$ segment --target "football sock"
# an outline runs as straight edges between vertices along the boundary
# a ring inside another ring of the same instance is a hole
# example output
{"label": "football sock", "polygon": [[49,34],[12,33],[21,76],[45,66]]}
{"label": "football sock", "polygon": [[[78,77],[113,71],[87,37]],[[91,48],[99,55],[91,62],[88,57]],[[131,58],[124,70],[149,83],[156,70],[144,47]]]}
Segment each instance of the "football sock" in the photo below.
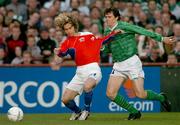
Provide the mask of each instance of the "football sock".
{"label": "football sock", "polygon": [[67,104],[64,105],[71,110],[76,113],[80,113],[81,111],[81,110],[76,104],[74,100],[70,100]]}
{"label": "football sock", "polygon": [[158,100],[162,102],[165,100],[164,96],[156,93],[155,92],[151,90],[147,90],[147,95],[146,99],[149,100]]}
{"label": "football sock", "polygon": [[125,98],[123,96],[119,95],[117,95],[113,101],[118,105],[125,109],[131,113],[136,113],[139,111],[135,108],[134,108],[132,104],[129,104],[129,102],[125,100]]}
{"label": "football sock", "polygon": [[84,97],[85,105],[84,103],[84,108],[85,110],[90,112],[90,107],[92,100],[93,92],[91,91],[89,92],[85,92]]}

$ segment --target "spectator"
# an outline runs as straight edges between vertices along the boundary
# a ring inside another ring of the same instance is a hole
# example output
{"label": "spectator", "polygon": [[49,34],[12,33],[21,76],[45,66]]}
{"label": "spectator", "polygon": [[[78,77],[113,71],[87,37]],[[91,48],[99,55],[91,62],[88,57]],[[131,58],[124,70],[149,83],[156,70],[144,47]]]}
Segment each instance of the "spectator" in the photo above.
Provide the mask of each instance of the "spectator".
{"label": "spectator", "polygon": [[[155,47],[158,48],[158,49],[160,56],[163,56],[165,52],[164,47],[162,42],[158,42],[156,41]],[[159,34],[163,35],[163,27],[159,26],[158,25],[155,29],[155,32]]]}
{"label": "spectator", "polygon": [[83,31],[90,31],[90,29],[92,22],[90,17],[89,16],[85,16],[82,21],[83,29]]}
{"label": "spectator", "polygon": [[54,40],[50,39],[49,32],[47,28],[43,27],[42,27],[40,31],[40,39],[37,44],[41,50],[41,54],[43,57],[43,63],[49,63],[49,61],[51,57],[53,54],[53,50],[56,46],[56,44]]}
{"label": "spectator", "polygon": [[129,2],[126,3],[127,12],[124,16],[132,17],[133,11],[133,3],[129,1]]}
{"label": "spectator", "polygon": [[179,63],[180,61],[180,40],[178,41],[177,41],[175,46],[173,52],[176,56],[178,60]]}
{"label": "spectator", "polygon": [[159,49],[153,48],[152,48],[149,55],[148,54],[148,58],[144,61],[147,62],[152,62],[150,63],[155,62],[162,62],[162,60],[160,56],[160,54],[158,50]]}
{"label": "spectator", "polygon": [[155,11],[154,12],[154,19],[153,24],[155,24],[157,26],[161,26],[162,24],[162,20],[161,22],[162,18],[161,20],[162,16],[161,11],[157,10]]}
{"label": "spectator", "polygon": [[18,2],[18,0],[11,0],[11,3],[10,4],[6,6],[7,10],[13,10],[14,13],[18,16],[22,16],[22,17],[24,21],[27,14],[26,11],[27,10],[27,6],[26,6],[23,4]]}
{"label": "spectator", "polygon": [[20,38],[21,32],[20,27],[18,26],[14,26],[12,29],[12,34],[8,39],[7,37],[6,43],[7,41],[8,52],[8,56],[10,59],[11,61],[14,57],[15,59],[15,48],[18,46],[22,48],[24,50],[26,47],[25,41],[24,41]]}
{"label": "spectator", "polygon": [[170,6],[170,10],[172,14],[176,16],[176,19],[180,19],[180,6],[178,5],[176,0],[168,0],[168,2]]}
{"label": "spectator", "polygon": [[[138,19],[139,15],[139,14],[142,10],[141,11],[141,7],[140,3],[134,3],[133,10],[133,14],[132,15],[134,18],[135,25],[136,24],[139,22],[139,17]],[[149,17],[149,16],[148,15],[148,17]]]}
{"label": "spectator", "polygon": [[159,10],[157,6],[157,4],[155,0],[149,0],[148,3],[148,11],[147,15],[151,23],[153,23],[153,16],[155,11],[158,10]]}
{"label": "spectator", "polygon": [[37,45],[37,41],[39,40],[38,34],[39,36],[38,30],[34,27],[28,27],[26,34],[27,39],[30,35],[31,36],[35,37],[35,42]]}
{"label": "spectator", "polygon": [[163,13],[162,16],[162,21],[161,19],[162,23],[163,31],[164,31],[163,35],[166,36],[171,36],[172,34],[172,25],[173,23],[170,18],[170,14],[168,13]]}
{"label": "spectator", "polygon": [[8,9],[7,14],[4,18],[4,24],[7,26],[11,23],[13,18],[12,17],[16,14],[12,11],[14,10],[9,10]]}
{"label": "spectator", "polygon": [[34,36],[28,36],[27,43],[27,51],[30,52],[33,60],[40,60],[41,58],[41,52],[40,48],[36,45],[36,41]]}
{"label": "spectator", "polygon": [[92,24],[90,30],[94,35],[96,38],[101,38],[102,36],[102,35],[99,30],[98,25],[99,24],[93,23]]}
{"label": "spectator", "polygon": [[49,16],[48,11],[49,10],[45,8],[41,8],[39,12],[40,12],[40,19],[43,20],[45,18]]}
{"label": "spectator", "polygon": [[56,38],[55,39],[56,35],[56,29],[54,27],[50,27],[49,29],[49,33],[50,39],[55,40]]}
{"label": "spectator", "polygon": [[48,14],[49,17],[54,18],[58,15],[59,11],[56,10],[56,7],[55,9],[52,5],[49,9]]}
{"label": "spectator", "polygon": [[51,17],[47,17],[43,19],[42,22],[42,26],[40,27],[46,27],[44,28],[51,29],[49,28],[53,27],[53,19]]}
{"label": "spectator", "polygon": [[102,20],[102,15],[100,9],[96,7],[92,7],[90,13],[90,17],[92,21],[92,23],[97,23],[99,28],[99,30],[102,34],[103,29],[102,28],[103,21]]}
{"label": "spectator", "polygon": [[92,6],[92,7],[96,7],[100,9],[104,8],[103,7],[103,1],[101,0],[95,0]]}
{"label": "spectator", "polygon": [[72,12],[72,14],[78,21],[79,27],[79,31],[82,31],[83,29],[82,19],[80,15],[80,11],[77,9],[72,9],[71,14]]}
{"label": "spectator", "polygon": [[36,0],[27,0],[27,12],[26,19],[29,19],[29,16],[35,12],[39,12],[38,1]]}
{"label": "spectator", "polygon": [[168,57],[167,64],[177,64],[177,58],[175,54],[169,54]]}
{"label": "spectator", "polygon": [[104,4],[104,9],[109,8],[112,6],[112,0],[104,0],[103,3],[104,1],[103,6]]}
{"label": "spectator", "polygon": [[33,64],[31,53],[27,51],[24,51],[23,53],[23,57],[22,64],[27,64],[25,65],[29,64]]}
{"label": "spectator", "polygon": [[40,28],[40,16],[38,12],[33,12],[35,13],[31,14],[29,20],[25,23],[25,27],[26,31],[29,27],[33,27]]}
{"label": "spectator", "polygon": [[113,2],[113,6],[118,9],[121,15],[123,16],[127,16],[128,14],[128,9],[130,8],[127,8],[127,3],[124,1],[120,1],[116,0]]}
{"label": "spectator", "polygon": [[0,45],[0,64],[5,64],[9,63],[9,59],[8,59],[6,54],[5,49],[4,47]]}
{"label": "spectator", "polygon": [[8,15],[7,14],[7,12],[6,7],[2,6],[0,8],[0,13],[4,16]]}
{"label": "spectator", "polygon": [[79,0],[80,3],[78,8],[80,12],[87,16],[91,15],[90,14],[90,11],[85,2],[85,0]]}
{"label": "spectator", "polygon": [[18,46],[16,47],[15,48],[15,57],[11,62],[11,64],[21,64],[23,59],[22,58],[22,48]]}
{"label": "spectator", "polygon": [[149,22],[148,23],[148,18],[146,14],[142,11],[141,11],[138,16],[139,22],[136,24],[142,27],[146,27],[146,26]]}
{"label": "spectator", "polygon": [[[64,12],[62,11],[67,11],[67,8],[69,8],[68,4],[69,4],[68,0],[66,0],[67,2],[67,3],[60,0],[52,0],[45,2],[45,3],[43,7],[47,9],[48,9],[54,4],[58,4],[59,6],[59,11]],[[58,3],[59,2],[60,2],[60,6]],[[58,2],[57,2],[57,1],[58,1]]]}
{"label": "spectator", "polygon": [[162,9],[162,13],[169,13],[170,15],[171,20],[176,20],[176,17],[171,13],[170,8],[168,3],[163,3]]}
{"label": "spectator", "polygon": [[7,39],[10,35],[9,27],[5,26],[4,26],[2,30],[2,36],[5,38],[3,39]]}
{"label": "spectator", "polygon": [[64,36],[63,35],[62,31],[58,30],[57,29],[55,36],[55,40],[57,44],[56,46],[58,47],[60,44],[66,37]]}
{"label": "spectator", "polygon": [[2,47],[6,48],[5,37],[3,33],[3,27],[1,23],[0,26],[0,46],[4,46]]}
{"label": "spectator", "polygon": [[180,23],[175,23],[173,26],[173,30],[172,28],[174,34],[174,38],[175,37],[177,41],[180,41]]}

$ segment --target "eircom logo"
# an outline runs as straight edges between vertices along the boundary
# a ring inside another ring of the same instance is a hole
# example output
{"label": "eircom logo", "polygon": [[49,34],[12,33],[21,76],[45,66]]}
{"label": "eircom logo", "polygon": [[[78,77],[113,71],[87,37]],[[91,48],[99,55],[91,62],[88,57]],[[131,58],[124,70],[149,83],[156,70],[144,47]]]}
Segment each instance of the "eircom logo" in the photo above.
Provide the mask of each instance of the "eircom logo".
{"label": "eircom logo", "polygon": [[[137,110],[144,111],[153,111],[153,109],[154,105],[152,101],[130,101],[129,103],[133,105]],[[122,111],[126,111],[121,107],[120,107],[116,104],[114,102],[110,102],[109,105],[109,110],[113,112],[120,111],[121,112]]]}

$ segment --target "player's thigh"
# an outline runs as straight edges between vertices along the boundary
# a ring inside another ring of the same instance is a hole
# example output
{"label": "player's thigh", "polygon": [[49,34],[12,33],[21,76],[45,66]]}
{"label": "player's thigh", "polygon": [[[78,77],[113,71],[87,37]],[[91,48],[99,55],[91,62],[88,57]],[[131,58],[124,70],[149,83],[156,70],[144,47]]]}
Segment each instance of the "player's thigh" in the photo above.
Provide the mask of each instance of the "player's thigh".
{"label": "player's thigh", "polygon": [[107,94],[116,94],[119,90],[119,89],[124,82],[125,80],[125,78],[121,76],[110,76],[109,80],[108,81],[107,90]]}
{"label": "player's thigh", "polygon": [[65,92],[63,93],[62,100],[64,102],[68,102],[69,100],[73,100],[79,93],[76,91],[66,88]]}
{"label": "player's thigh", "polygon": [[83,91],[84,81],[82,77],[80,75],[76,74],[66,87],[66,88],[76,92],[80,94],[78,95],[81,95]]}
{"label": "player's thigh", "polygon": [[100,71],[95,71],[94,73],[90,73],[85,81],[84,87],[84,91],[85,91],[88,92],[86,91],[91,91],[100,81],[102,77],[102,75]]}

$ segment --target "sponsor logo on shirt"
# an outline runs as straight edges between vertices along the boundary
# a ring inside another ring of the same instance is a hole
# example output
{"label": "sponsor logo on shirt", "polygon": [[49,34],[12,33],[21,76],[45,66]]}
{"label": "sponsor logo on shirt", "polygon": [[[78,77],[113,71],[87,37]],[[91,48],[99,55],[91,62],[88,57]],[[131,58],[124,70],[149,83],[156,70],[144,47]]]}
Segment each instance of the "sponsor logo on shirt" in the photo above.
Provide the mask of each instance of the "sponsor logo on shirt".
{"label": "sponsor logo on shirt", "polygon": [[84,42],[86,40],[84,39],[86,38],[83,37],[79,38],[79,40],[80,42]]}

